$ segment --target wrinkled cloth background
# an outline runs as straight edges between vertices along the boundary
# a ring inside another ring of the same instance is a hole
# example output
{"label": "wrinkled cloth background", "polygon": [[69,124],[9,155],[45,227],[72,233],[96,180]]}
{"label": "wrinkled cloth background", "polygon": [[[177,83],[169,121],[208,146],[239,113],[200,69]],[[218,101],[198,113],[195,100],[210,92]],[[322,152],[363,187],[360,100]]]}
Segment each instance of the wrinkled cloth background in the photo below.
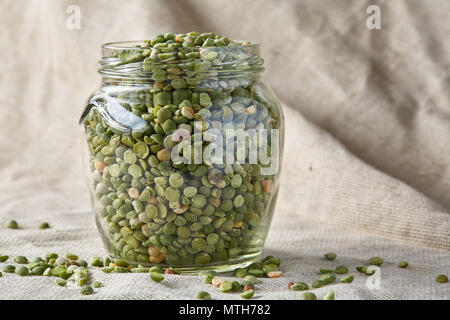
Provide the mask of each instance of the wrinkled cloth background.
{"label": "wrinkled cloth background", "polygon": [[[266,279],[258,287],[256,299],[297,299],[301,293],[286,290],[289,281],[313,282],[320,267],[346,265],[352,269],[376,254],[384,258],[379,287],[371,290],[366,284],[367,277],[356,273],[353,284],[337,284],[315,290],[321,296],[332,288],[339,299],[450,299],[450,284],[437,284],[434,280],[437,274],[450,272],[450,2],[445,0],[345,1],[272,1],[266,0],[164,1],[0,0],[0,202],[0,223],[15,218],[21,226],[20,230],[0,229],[0,254],[38,256],[51,252],[75,252],[85,259],[95,255],[106,256],[91,214],[80,151],[80,132],[78,121],[87,97],[101,84],[97,71],[101,43],[113,41],[146,39],[163,32],[213,31],[235,39],[246,39],[261,43],[266,69],[263,79],[283,101],[286,120],[286,143],[281,191],[264,253],[282,257],[283,278]],[[171,276],[161,283],[154,283],[142,274],[105,274],[95,270],[92,277],[105,283],[90,297],[81,297],[75,285],[62,288],[46,277],[20,277],[6,273],[0,280],[1,299],[192,299],[199,290],[209,291],[215,299],[236,299],[237,295],[223,294],[192,276]],[[381,7],[381,31],[366,28],[367,6],[375,3]],[[71,30],[66,27],[68,5],[78,5],[81,10],[81,30]],[[339,258],[335,263],[326,262],[321,256],[328,251],[338,252]],[[37,230],[37,224],[47,220],[53,227],[48,230]],[[395,266],[399,260],[409,260],[409,269],[400,269]]]}

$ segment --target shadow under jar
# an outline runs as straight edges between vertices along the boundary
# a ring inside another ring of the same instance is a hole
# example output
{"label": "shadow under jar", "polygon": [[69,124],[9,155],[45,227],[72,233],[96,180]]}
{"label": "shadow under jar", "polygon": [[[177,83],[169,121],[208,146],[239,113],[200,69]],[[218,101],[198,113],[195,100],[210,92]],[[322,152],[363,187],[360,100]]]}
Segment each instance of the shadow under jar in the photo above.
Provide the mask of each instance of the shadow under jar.
{"label": "shadow under jar", "polygon": [[106,248],[112,257],[122,258],[133,264],[170,266],[184,273],[195,273],[201,270],[229,271],[249,264],[257,260],[262,251],[274,210],[278,190],[284,135],[282,111],[277,98],[259,79],[264,69],[259,45],[229,43],[225,46],[210,47],[174,45],[158,46],[146,41],[103,44],[103,56],[101,62],[102,87],[91,95],[80,121],[86,146],[86,155],[89,186],[96,222]]}

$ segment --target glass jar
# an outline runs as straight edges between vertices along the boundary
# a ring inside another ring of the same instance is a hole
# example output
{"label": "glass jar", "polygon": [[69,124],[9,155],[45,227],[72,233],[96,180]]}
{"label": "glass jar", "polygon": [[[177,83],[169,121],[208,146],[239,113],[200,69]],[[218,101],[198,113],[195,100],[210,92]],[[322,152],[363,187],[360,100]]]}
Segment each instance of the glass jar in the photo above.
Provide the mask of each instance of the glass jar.
{"label": "glass jar", "polygon": [[258,44],[231,45],[222,47],[152,47],[146,42],[122,42],[102,45],[103,56],[101,63],[102,86],[90,96],[80,120],[83,130],[83,140],[87,142],[86,155],[89,186],[96,222],[107,251],[113,257],[125,259],[132,264],[170,266],[186,273],[202,270],[228,271],[238,267],[244,267],[257,260],[262,251],[274,210],[279,186],[279,178],[284,136],[284,123],[280,104],[275,96],[259,79],[264,69]]}

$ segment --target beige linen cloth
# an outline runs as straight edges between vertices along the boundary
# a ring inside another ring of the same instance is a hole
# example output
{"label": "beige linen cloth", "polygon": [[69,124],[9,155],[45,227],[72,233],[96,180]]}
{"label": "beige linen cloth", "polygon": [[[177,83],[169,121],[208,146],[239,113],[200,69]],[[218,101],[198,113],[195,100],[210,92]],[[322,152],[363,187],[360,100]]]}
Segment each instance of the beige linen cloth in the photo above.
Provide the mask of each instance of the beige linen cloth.
{"label": "beige linen cloth", "polygon": [[[85,259],[95,255],[106,256],[94,224],[82,167],[78,120],[88,95],[99,86],[100,76],[96,73],[102,42],[144,39],[163,32],[213,31],[235,39],[246,39],[261,43],[266,69],[263,78],[284,103],[286,122],[286,144],[280,195],[264,253],[282,257],[283,278],[265,280],[259,285],[255,299],[297,299],[300,293],[287,290],[288,281],[313,282],[319,268],[346,264],[356,276],[353,284],[336,284],[315,290],[320,298],[327,290],[334,290],[338,299],[450,299],[450,284],[437,284],[434,280],[439,273],[450,274],[450,4],[448,0],[334,1],[217,0],[213,1],[105,1],[0,0],[0,7],[0,207],[0,222],[16,218],[21,230],[0,229],[0,254],[38,256],[51,252],[75,252]],[[207,290],[217,299],[236,299],[236,294],[223,294],[193,276],[169,276],[161,283],[154,283],[144,274],[104,274],[95,269],[91,278],[103,282],[105,286],[89,297],[81,296],[73,283],[63,288],[56,285],[53,278],[4,275],[0,280],[0,299],[192,299],[199,290]],[[356,273],[354,268],[376,254],[385,260],[376,286],[366,285],[367,277]],[[381,30],[369,30],[366,25],[367,7],[376,3],[381,9]],[[77,4],[81,13],[80,29],[67,29],[67,7]],[[321,256],[330,250],[340,255],[335,263],[326,262]],[[409,260],[410,268],[400,270],[396,265],[399,260]],[[38,223],[48,221],[53,227],[47,230],[37,230]]]}

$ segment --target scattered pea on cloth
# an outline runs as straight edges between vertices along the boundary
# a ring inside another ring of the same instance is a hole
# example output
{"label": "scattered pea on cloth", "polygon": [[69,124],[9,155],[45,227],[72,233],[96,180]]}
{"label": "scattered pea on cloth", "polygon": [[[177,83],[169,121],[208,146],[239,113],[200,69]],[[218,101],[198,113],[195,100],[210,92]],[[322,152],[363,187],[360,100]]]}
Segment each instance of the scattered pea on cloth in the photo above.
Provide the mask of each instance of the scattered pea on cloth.
{"label": "scattered pea on cloth", "polygon": [[83,295],[90,295],[94,293],[94,291],[92,287],[87,285],[80,287],[80,293]]}
{"label": "scattered pea on cloth", "polygon": [[254,295],[255,293],[253,289],[248,289],[250,290],[247,290],[241,293],[241,297],[244,299],[251,299]]}
{"label": "scattered pea on cloth", "polygon": [[448,277],[446,275],[442,274],[438,275],[436,278],[436,282],[441,283],[448,283],[449,281]]}
{"label": "scattered pea on cloth", "polygon": [[19,227],[18,223],[14,220],[10,220],[5,223],[5,228],[14,229],[18,229]]}
{"label": "scattered pea on cloth", "polygon": [[46,222],[41,223],[38,227],[38,229],[46,229],[50,228],[50,224]]}
{"label": "scattered pea on cloth", "polygon": [[196,295],[197,299],[204,300],[209,300],[211,299],[211,295],[208,292],[204,291],[200,291],[199,293],[198,291],[197,297]]}
{"label": "scattered pea on cloth", "polygon": [[307,292],[303,293],[300,297],[300,300],[317,300],[317,297],[315,293],[311,292]]}

